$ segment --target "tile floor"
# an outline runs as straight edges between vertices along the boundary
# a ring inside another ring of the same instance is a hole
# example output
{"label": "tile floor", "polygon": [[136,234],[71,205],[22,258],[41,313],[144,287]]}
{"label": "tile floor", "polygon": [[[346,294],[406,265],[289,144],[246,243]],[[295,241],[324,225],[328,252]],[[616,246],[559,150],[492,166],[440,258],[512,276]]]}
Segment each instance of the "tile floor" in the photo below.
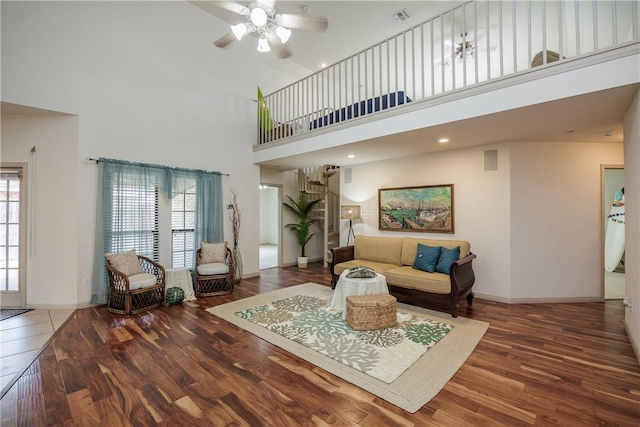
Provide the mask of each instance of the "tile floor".
{"label": "tile floor", "polygon": [[277,245],[269,244],[260,244],[260,270],[264,269],[273,268],[278,266],[278,249]]}
{"label": "tile floor", "polygon": [[29,312],[0,321],[0,390],[4,389],[6,385],[10,383],[16,373],[22,372],[35,358],[42,346],[52,337],[54,333],[73,313],[73,309],[36,309]]}
{"label": "tile floor", "polygon": [[605,299],[622,299],[625,295],[625,274],[620,272],[605,272]]}

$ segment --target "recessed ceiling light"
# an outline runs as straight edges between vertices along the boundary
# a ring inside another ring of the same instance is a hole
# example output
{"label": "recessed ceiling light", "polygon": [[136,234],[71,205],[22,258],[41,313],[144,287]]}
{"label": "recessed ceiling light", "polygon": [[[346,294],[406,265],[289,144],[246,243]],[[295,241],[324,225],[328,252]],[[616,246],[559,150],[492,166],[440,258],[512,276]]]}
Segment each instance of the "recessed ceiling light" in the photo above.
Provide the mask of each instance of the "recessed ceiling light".
{"label": "recessed ceiling light", "polygon": [[323,68],[326,68],[327,66],[327,64],[326,63],[322,63],[319,65]]}
{"label": "recessed ceiling light", "polygon": [[446,143],[450,141],[450,139],[448,138],[441,138],[437,141],[440,143]]}
{"label": "recessed ceiling light", "polygon": [[356,157],[355,156],[354,154],[350,154],[346,156],[351,159]]}

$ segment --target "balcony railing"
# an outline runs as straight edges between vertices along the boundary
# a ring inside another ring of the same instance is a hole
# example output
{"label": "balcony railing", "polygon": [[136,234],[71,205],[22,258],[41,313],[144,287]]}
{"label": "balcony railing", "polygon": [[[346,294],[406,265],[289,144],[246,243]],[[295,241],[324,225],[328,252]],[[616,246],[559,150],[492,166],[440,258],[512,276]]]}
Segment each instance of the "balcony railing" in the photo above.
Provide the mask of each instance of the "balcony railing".
{"label": "balcony railing", "polygon": [[417,25],[271,94],[259,101],[258,145],[318,130],[434,97],[484,82],[498,79],[537,67],[637,42],[639,38],[639,0],[478,0],[472,1]]}

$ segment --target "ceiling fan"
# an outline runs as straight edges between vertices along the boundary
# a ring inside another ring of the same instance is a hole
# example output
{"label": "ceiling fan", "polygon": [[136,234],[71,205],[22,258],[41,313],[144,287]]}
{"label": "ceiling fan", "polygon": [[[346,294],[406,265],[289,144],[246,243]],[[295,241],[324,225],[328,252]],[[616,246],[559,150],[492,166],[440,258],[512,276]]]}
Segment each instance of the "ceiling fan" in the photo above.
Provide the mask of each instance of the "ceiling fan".
{"label": "ceiling fan", "polygon": [[462,41],[456,45],[455,50],[455,56],[457,60],[462,60],[471,56],[475,53],[476,46],[471,41],[467,39],[468,35],[469,34],[465,33],[461,35]]}
{"label": "ceiling fan", "polygon": [[[192,1],[195,5],[215,15],[216,11],[212,8],[221,9],[235,13],[245,20],[230,19],[226,21],[231,24],[231,31],[214,42],[215,46],[223,48],[236,40],[240,40],[247,34],[252,34],[258,37],[257,51],[266,52],[273,50],[276,57],[283,59],[289,57],[291,53],[286,44],[290,37],[292,29],[296,29],[323,32],[328,28],[328,21],[324,18],[296,14],[278,13],[274,8],[276,0],[257,0],[244,5],[235,1],[216,1],[212,2]],[[310,9],[305,6],[301,6],[302,12],[306,14]]]}
{"label": "ceiling fan", "polygon": [[[460,35],[460,41],[457,43],[451,40],[445,40],[444,42],[446,55],[442,58],[435,61],[441,65],[446,66],[451,65],[449,60],[452,56],[456,61],[460,63],[472,58],[481,50],[486,50],[486,46],[480,46],[476,43],[483,37],[485,31],[480,29],[477,33],[478,40],[474,40],[469,37],[469,33],[465,32]],[[495,50],[495,47],[491,47],[490,51]]]}

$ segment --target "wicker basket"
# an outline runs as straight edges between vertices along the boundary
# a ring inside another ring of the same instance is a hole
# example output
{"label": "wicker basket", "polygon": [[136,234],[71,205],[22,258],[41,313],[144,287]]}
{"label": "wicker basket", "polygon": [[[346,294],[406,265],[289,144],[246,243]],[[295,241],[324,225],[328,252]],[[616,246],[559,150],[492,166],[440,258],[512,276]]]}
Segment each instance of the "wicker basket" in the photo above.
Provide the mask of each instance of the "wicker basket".
{"label": "wicker basket", "polygon": [[393,327],[397,325],[396,316],[396,298],[388,294],[375,294],[371,295],[346,296],[346,323],[354,330],[360,331],[365,330],[373,330]]}

